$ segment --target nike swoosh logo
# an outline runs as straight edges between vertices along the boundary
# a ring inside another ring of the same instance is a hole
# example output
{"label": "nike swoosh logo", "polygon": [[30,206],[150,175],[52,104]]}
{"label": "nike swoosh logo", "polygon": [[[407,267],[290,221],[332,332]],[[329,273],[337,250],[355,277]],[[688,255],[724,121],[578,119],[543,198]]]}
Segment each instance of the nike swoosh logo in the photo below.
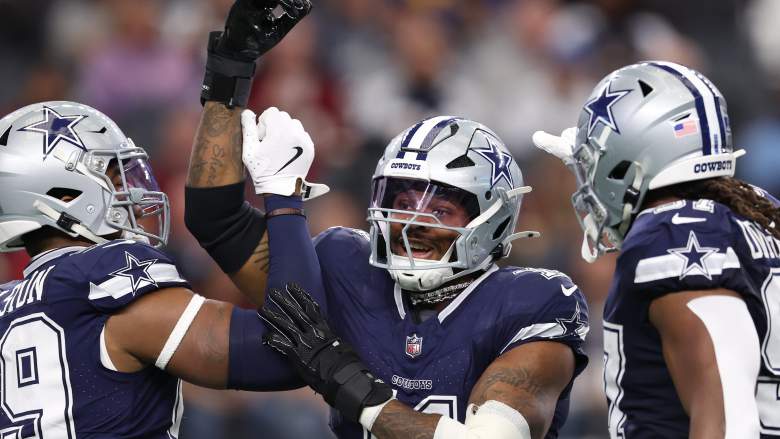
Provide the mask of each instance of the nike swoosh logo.
{"label": "nike swoosh logo", "polygon": [[672,218],[672,223],[676,225],[703,222],[707,221],[707,218],[691,217],[683,217],[676,213]]}
{"label": "nike swoosh logo", "polygon": [[296,150],[296,151],[295,155],[277,171],[274,175],[276,175],[301,156],[303,152],[303,148],[299,146],[297,146],[292,148]]}
{"label": "nike swoosh logo", "polygon": [[569,296],[575,292],[578,288],[576,285],[570,286],[572,287],[567,288],[562,285],[560,285],[562,292],[565,296]]}

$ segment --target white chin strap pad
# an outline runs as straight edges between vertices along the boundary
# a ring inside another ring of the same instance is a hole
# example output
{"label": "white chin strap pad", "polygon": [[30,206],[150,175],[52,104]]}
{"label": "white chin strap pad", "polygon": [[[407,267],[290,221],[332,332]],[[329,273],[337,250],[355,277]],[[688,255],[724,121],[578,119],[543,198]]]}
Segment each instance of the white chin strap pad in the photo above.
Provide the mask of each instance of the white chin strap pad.
{"label": "white chin strap pad", "polygon": [[442,415],[437,426],[433,439],[531,439],[530,427],[522,414],[511,407],[499,401],[490,400],[478,407],[472,404],[467,409],[467,415],[465,425]]}
{"label": "white chin strap pad", "polygon": [[[84,237],[97,244],[102,244],[108,242],[106,239],[98,236],[93,233],[88,229],[79,223],[75,223],[71,225],[71,230],[77,235]],[[56,222],[59,220],[61,213],[48,205],[38,200],[33,202],[33,206],[40,212]]]}
{"label": "white chin strap pad", "polygon": [[583,240],[581,250],[581,255],[584,260],[589,263],[595,262],[599,256],[598,252],[598,248],[592,248],[589,243],[589,239],[593,241],[596,245],[601,238],[598,234],[598,227],[593,219],[592,214],[588,213],[583,219],[585,227],[583,234]]}
{"label": "white chin strap pad", "polygon": [[[391,278],[399,284],[403,289],[413,291],[426,291],[440,286],[448,278],[454,275],[452,267],[429,268],[425,268],[426,265],[441,264],[441,261],[431,261],[415,259],[416,269],[388,269]],[[391,255],[391,259],[394,259],[399,262],[408,262],[408,258],[396,255]]]}
{"label": "white chin strap pad", "polygon": [[[413,291],[426,291],[438,287],[455,274],[451,267],[428,268],[429,266],[446,264],[450,258],[455,244],[454,242],[440,260],[413,259],[415,265],[415,269],[405,268],[399,269],[387,268],[392,279],[398,283],[403,289]],[[391,254],[391,267],[403,266],[409,264],[409,257]]]}

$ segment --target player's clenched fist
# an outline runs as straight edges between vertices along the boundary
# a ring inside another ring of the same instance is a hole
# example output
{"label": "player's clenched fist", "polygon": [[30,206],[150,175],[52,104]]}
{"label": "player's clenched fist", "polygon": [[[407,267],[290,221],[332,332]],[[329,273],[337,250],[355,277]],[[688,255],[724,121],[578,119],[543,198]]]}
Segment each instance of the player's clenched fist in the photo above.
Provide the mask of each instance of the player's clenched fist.
{"label": "player's clenched fist", "polygon": [[212,101],[222,102],[229,107],[246,107],[255,69],[255,61],[266,52],[278,44],[293,27],[308,14],[312,6],[310,0],[237,0],[230,9],[223,32],[210,32],[206,70],[201,92],[201,102]]}
{"label": "player's clenched fist", "polygon": [[[225,26],[225,30],[217,47],[218,51],[244,59],[254,61],[277,44],[298,22],[308,14],[312,6],[310,0],[237,0],[231,8]],[[279,15],[274,11],[281,11]]]}
{"label": "player's clenched fist", "polygon": [[243,110],[241,117],[243,140],[242,159],[252,179],[257,194],[275,194],[289,196],[295,192],[298,179],[303,182],[302,191],[306,200],[326,193],[329,189],[326,185],[309,183],[305,179],[314,158],[314,144],[301,122],[275,107],[270,107],[261,114],[259,118],[250,110]]}

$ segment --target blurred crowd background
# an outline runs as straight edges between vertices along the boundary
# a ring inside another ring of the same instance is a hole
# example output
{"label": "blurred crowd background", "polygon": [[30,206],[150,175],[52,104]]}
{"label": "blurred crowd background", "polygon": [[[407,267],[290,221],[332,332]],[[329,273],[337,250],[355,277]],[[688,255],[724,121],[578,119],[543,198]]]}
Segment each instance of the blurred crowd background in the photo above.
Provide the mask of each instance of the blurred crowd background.
{"label": "blurred crowd background", "polygon": [[[780,0],[315,0],[313,14],[262,60],[255,80],[251,106],[258,113],[268,106],[278,106],[301,120],[316,142],[317,154],[310,179],[329,183],[333,192],[306,205],[312,235],[336,224],[364,229],[372,171],[387,141],[417,120],[433,114],[452,114],[478,120],[493,128],[509,145],[534,191],[524,199],[519,228],[542,231],[542,239],[519,241],[513,249],[510,264],[552,268],[568,272],[589,298],[591,314],[590,366],[576,382],[570,416],[561,438],[606,438],[606,405],[602,390],[601,310],[615,262],[611,257],[589,266],[578,257],[581,235],[568,200],[575,183],[562,165],[534,150],[529,137],[538,128],[555,133],[576,123],[578,112],[596,81],[617,67],[648,58],[676,61],[700,70],[716,83],[727,98],[736,145],[749,151],[739,165],[739,176],[780,195],[780,51]],[[232,0],[0,0],[0,111],[4,114],[32,102],[63,99],[82,101],[110,115],[125,132],[150,153],[157,178],[171,199],[173,236],[169,247],[195,290],[209,297],[244,303],[238,293],[183,227],[183,189],[190,148],[201,110],[198,98],[208,31],[220,29]],[[213,391],[187,386],[183,438],[329,438],[324,404],[309,390],[269,394]],[[18,276],[26,262],[25,254],[0,255],[0,281]]]}

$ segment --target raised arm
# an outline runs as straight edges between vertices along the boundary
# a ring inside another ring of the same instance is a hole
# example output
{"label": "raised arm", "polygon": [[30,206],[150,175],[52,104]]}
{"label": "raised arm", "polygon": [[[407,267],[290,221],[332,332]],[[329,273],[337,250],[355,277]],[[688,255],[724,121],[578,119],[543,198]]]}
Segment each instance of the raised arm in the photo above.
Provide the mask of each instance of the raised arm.
{"label": "raised arm", "polygon": [[204,107],[196,134],[189,163],[186,185],[192,188],[210,188],[235,184],[244,182],[244,168],[241,158],[241,130],[240,117],[242,108],[236,107],[229,108],[224,103],[213,101],[205,101]]}
{"label": "raised arm", "polygon": [[[277,44],[311,9],[309,0],[237,0],[231,9],[223,32],[212,32],[209,39],[207,63],[201,98],[204,108],[196,135],[190,160],[185,193],[185,221],[190,231],[240,290],[257,304],[262,304],[268,275],[269,259],[266,223],[263,214],[244,201],[244,167],[242,161],[242,139],[241,112],[247,105],[257,58]],[[274,11],[281,7],[282,14],[277,16]]]}
{"label": "raised arm", "polygon": [[652,301],[649,311],[650,321],[660,334],[664,357],[679,397],[686,412],[690,418],[689,439],[759,437],[758,412],[754,396],[755,385],[760,365],[760,357],[758,337],[745,303],[736,292],[724,289],[689,291],[666,295]]}

